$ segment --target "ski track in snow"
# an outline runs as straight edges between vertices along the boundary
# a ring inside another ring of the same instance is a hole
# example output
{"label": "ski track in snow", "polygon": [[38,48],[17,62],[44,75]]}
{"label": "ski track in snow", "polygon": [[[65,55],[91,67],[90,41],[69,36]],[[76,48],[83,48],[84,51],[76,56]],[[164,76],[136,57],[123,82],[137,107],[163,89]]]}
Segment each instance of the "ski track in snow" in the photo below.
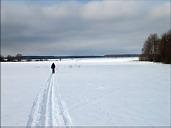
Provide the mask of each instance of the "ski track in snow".
{"label": "ski track in snow", "polygon": [[33,104],[29,118],[27,124],[28,128],[30,126],[60,126],[63,128],[71,128],[72,124],[71,118],[66,110],[65,105],[60,96],[59,90],[56,84],[55,83],[55,74],[51,74],[45,85],[41,88],[37,98],[36,99]]}

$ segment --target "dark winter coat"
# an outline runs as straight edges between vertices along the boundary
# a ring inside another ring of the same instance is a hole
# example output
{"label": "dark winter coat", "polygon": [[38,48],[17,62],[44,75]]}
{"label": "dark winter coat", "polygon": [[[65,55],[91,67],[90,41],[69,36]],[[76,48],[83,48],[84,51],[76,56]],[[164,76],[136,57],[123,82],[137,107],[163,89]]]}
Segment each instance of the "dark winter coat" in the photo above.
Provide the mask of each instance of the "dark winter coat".
{"label": "dark winter coat", "polygon": [[55,69],[55,65],[54,62],[51,66],[52,69]]}

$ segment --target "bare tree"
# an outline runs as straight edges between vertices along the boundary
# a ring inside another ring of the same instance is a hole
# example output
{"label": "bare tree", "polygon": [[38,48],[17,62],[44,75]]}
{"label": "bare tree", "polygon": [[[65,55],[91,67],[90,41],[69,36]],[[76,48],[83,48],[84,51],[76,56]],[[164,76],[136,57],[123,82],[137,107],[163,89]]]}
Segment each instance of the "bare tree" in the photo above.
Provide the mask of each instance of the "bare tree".
{"label": "bare tree", "polygon": [[4,56],[0,55],[0,62],[4,62]]}
{"label": "bare tree", "polygon": [[18,61],[20,62],[21,60],[22,54],[17,54],[15,57],[17,60]]}
{"label": "bare tree", "polygon": [[167,63],[171,63],[171,30],[169,30],[169,31],[163,34],[159,43],[158,48],[159,57],[162,62]]}
{"label": "bare tree", "polygon": [[146,40],[142,49],[142,55],[140,56],[140,60],[153,61],[155,60],[155,57],[157,53],[157,47],[159,40],[159,38],[157,34],[150,34],[150,35],[147,40]]}
{"label": "bare tree", "polygon": [[10,62],[14,61],[14,56],[8,55],[7,57],[7,61],[11,61]]}

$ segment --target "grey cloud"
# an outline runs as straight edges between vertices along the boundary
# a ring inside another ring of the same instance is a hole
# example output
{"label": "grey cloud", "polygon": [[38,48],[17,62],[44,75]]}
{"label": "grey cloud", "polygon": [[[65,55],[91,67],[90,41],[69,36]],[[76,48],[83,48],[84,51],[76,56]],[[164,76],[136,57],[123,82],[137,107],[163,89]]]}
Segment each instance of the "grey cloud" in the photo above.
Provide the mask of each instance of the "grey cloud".
{"label": "grey cloud", "polygon": [[68,2],[58,3],[54,5],[42,6],[28,6],[24,5],[16,6],[2,6],[2,12],[1,16],[2,20],[1,24],[2,30],[1,34],[2,46],[2,54],[6,55],[9,54],[14,54],[21,53],[25,55],[93,55],[102,55],[110,53],[139,53],[142,47],[144,41],[150,33],[158,33],[160,34],[168,30],[170,25],[170,18],[169,20],[170,9],[169,2],[160,5],[147,7],[142,5],[138,2],[131,2],[101,1],[92,1],[87,3],[81,4],[75,1],[73,2]]}

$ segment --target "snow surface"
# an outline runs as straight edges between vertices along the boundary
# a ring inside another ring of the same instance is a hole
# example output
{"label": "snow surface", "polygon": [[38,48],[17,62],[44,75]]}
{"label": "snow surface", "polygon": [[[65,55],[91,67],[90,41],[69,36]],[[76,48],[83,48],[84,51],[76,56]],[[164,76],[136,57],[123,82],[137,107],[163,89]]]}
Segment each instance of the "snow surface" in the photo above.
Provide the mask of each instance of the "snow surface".
{"label": "snow surface", "polygon": [[[75,126],[170,126],[170,82],[170,65],[156,63],[133,61],[138,59],[136,58],[105,58],[101,59],[68,59],[60,61],[35,62],[9,62],[1,63],[1,126],[62,126],[66,127]],[[57,68],[56,73],[52,75],[50,67],[53,62],[56,64]]]}

